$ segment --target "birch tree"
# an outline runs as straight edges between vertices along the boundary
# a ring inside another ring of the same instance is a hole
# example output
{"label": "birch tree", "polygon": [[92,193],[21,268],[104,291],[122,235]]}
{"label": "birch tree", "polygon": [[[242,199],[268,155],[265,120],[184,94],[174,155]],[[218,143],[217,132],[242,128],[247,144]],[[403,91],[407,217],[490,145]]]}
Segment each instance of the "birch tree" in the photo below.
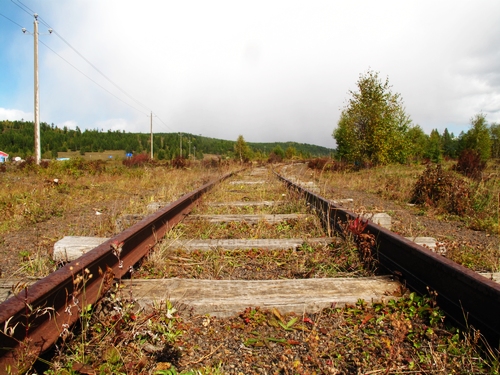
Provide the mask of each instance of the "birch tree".
{"label": "birch tree", "polygon": [[338,125],[332,134],[337,143],[337,151],[340,158],[352,162],[361,163],[384,164],[396,162],[406,162],[411,154],[411,144],[406,135],[412,123],[410,117],[406,114],[400,94],[392,93],[388,79],[382,82],[377,73],[370,70],[359,77],[356,91],[349,91],[350,97],[346,106],[342,111]]}

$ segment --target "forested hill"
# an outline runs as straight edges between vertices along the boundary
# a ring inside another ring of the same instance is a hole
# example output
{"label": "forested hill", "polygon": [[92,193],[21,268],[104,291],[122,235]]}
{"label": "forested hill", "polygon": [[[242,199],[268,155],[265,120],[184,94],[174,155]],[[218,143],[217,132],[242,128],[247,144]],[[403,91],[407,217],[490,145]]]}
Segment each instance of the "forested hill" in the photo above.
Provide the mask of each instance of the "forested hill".
{"label": "forested hill", "polygon": [[[142,133],[127,133],[123,131],[114,131],[86,130],[82,131],[77,127],[75,131],[65,127],[59,128],[53,124],[40,123],[42,158],[56,158],[58,152],[79,151],[82,155],[86,152],[99,152],[113,150],[122,150],[133,153],[150,152],[150,134]],[[0,150],[8,153],[11,157],[18,156],[24,158],[34,154],[34,122],[5,120],[0,122]],[[201,158],[203,154],[215,154],[223,156],[232,156],[236,140],[232,141],[212,138],[182,132],[182,153],[184,157],[190,154]],[[264,156],[276,150],[282,152],[293,151],[294,155],[306,157],[330,155],[331,149],[314,145],[291,142],[277,142],[275,143],[247,143],[253,153]],[[179,133],[155,133],[153,139],[153,147],[156,158],[163,159],[170,159],[179,155],[181,146],[181,139]]]}

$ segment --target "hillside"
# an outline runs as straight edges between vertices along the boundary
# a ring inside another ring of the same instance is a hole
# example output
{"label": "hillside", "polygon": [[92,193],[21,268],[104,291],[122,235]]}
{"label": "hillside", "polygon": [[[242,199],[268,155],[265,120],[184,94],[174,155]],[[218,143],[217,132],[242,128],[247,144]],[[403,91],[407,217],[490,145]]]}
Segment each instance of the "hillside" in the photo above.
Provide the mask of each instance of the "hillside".
{"label": "hillside", "polygon": [[[79,151],[82,155],[88,152],[100,152],[114,150],[124,150],[129,153],[150,153],[150,134],[144,133],[126,133],[122,131],[81,130],[77,127],[75,131],[66,127],[60,128],[52,124],[40,123],[42,156],[48,159],[57,157],[58,152]],[[153,137],[153,146],[155,158],[162,159],[171,159],[179,155],[182,141],[182,154],[185,158],[189,155],[195,155],[200,159],[205,154],[215,154],[229,157],[233,155],[235,141],[225,140],[184,133],[181,141],[179,133],[156,133]],[[5,120],[0,122],[0,150],[9,154],[11,158],[17,156],[24,158],[34,155],[34,122]],[[331,150],[321,146],[292,142],[276,142],[272,143],[247,143],[256,156],[265,157],[274,150],[284,152],[289,149],[295,155],[304,157],[323,156],[329,155]]]}

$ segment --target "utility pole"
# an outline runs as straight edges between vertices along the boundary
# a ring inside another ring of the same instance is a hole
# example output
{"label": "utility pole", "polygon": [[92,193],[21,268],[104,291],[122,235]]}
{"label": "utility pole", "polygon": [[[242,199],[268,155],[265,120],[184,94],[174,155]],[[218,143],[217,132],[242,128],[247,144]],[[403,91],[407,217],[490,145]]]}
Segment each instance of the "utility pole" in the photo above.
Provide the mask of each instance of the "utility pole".
{"label": "utility pole", "polygon": [[34,34],[33,32],[34,40],[34,115],[35,137],[35,154],[36,164],[39,165],[41,161],[41,147],[40,134],[39,111],[39,86],[38,63],[38,22],[37,20],[38,16],[35,12],[34,19]]}
{"label": "utility pole", "polygon": [[153,134],[152,125],[153,119],[152,112],[151,110],[150,121],[150,130],[151,150],[151,157],[152,161],[154,157],[153,154]]}
{"label": "utility pole", "polygon": [[189,144],[189,152],[188,157],[190,160],[191,156],[191,139],[190,137],[188,142]]}
{"label": "utility pole", "polygon": [[[38,35],[39,37],[38,28],[38,15],[36,12],[34,15],[34,29],[33,33],[34,41],[34,122],[35,154],[35,160],[37,165],[39,165],[41,161],[41,148],[39,110],[39,85],[38,62]],[[27,31],[24,27],[21,32],[26,33]],[[52,29],[48,29],[49,33],[52,34]]]}

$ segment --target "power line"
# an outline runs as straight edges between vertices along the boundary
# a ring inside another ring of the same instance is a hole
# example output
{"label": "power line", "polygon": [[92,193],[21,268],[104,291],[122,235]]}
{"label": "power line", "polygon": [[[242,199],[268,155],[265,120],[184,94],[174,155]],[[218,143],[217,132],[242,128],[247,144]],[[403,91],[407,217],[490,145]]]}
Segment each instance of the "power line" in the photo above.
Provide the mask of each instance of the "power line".
{"label": "power line", "polygon": [[166,123],[161,120],[161,118],[159,118],[157,114],[154,114],[157,119],[158,117],[158,119],[165,127],[173,132],[176,132],[171,128],[166,124]]}
{"label": "power line", "polygon": [[[25,5],[18,1],[21,5],[17,4],[14,0],[11,0],[11,2],[25,12],[29,15],[32,16],[34,12],[29,8]],[[31,14],[30,12],[31,10]]]}
{"label": "power line", "polygon": [[[95,70],[109,82],[124,94],[144,109],[150,111],[150,108],[149,108],[133,97],[120,87],[114,82],[105,74],[100,70],[93,64],[74,47],[55,30],[41,17],[37,17],[43,25],[52,30],[53,34],[54,34],[59,38],[79,56],[86,62]],[[19,0],[17,0],[22,6],[32,11],[32,10],[25,5]]]}
{"label": "power line", "polygon": [[38,41],[51,51],[71,66],[76,70],[95,84],[117,99],[134,109],[148,116],[148,114],[128,103],[111,92],[98,83],[80,70],[59,54],[42,41]]}
{"label": "power line", "polygon": [[[38,16],[38,20],[45,26],[50,29],[52,33],[56,35],[69,47],[95,70],[116,88],[144,109],[150,111],[148,107],[133,97],[115,83],[107,76],[86,58],[74,47],[50,26],[42,17]],[[149,117],[149,114],[126,102],[98,83],[68,61],[51,48],[46,44],[40,41],[43,45],[71,66],[76,70],[95,84],[114,97],[137,111]],[[12,3],[28,14],[35,12],[19,0],[17,0],[17,4],[14,0],[11,0]],[[172,129],[155,114],[158,119],[165,127],[173,132],[176,132]],[[5,17],[22,28],[22,26],[11,20],[8,17],[4,16]]]}
{"label": "power line", "polygon": [[140,102],[130,95],[124,90],[115,83],[107,76],[93,64],[87,59],[77,50],[58,33],[55,31],[53,31],[56,36],[58,37],[76,53],[93,68],[102,76],[115,87],[132,100],[136,103],[140,105],[142,107],[147,110],[149,110],[149,108]]}
{"label": "power line", "polygon": [[0,16],[2,16],[16,25],[22,28],[23,28],[23,26],[14,21],[8,17],[0,13]]}

